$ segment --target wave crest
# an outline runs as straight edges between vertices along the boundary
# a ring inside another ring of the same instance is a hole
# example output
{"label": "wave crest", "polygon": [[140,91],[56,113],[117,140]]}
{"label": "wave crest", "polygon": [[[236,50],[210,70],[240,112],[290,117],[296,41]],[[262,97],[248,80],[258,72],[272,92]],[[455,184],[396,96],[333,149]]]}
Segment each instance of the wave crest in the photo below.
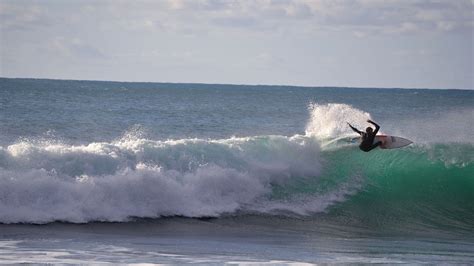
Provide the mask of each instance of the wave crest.
{"label": "wave crest", "polygon": [[[146,139],[141,128],[136,127],[119,139],[111,142],[99,142],[82,145],[71,145],[52,140],[23,140],[0,149],[0,223],[43,223],[55,221],[81,222],[98,221],[126,221],[134,217],[152,218],[166,216],[209,217],[241,213],[304,215],[328,211],[350,221],[383,220],[387,216],[406,217],[436,221],[444,217],[433,212],[426,212],[424,218],[418,215],[430,209],[459,210],[453,215],[453,224],[460,221],[468,226],[472,220],[472,191],[473,143],[424,143],[397,150],[375,150],[369,153],[361,153],[356,146],[344,140],[345,136],[354,135],[346,124],[346,120],[360,127],[371,115],[346,104],[313,105],[305,136],[261,136],[215,140],[209,139],[183,139],[162,141]],[[367,206],[374,206],[368,213]]]}
{"label": "wave crest", "polygon": [[129,136],[111,143],[95,143],[79,146],[45,142],[37,143],[24,141],[0,149],[0,209],[2,214],[0,221],[4,223],[21,222],[41,223],[59,220],[72,222],[103,221],[124,221],[132,217],[155,217],[177,215],[192,217],[213,216],[240,211],[264,211],[260,206],[271,197],[272,186],[284,184],[293,178],[317,177],[320,173],[319,144],[310,138],[301,137],[267,136],[218,140],[187,139],[179,140],[157,141],[138,138],[134,139]]}

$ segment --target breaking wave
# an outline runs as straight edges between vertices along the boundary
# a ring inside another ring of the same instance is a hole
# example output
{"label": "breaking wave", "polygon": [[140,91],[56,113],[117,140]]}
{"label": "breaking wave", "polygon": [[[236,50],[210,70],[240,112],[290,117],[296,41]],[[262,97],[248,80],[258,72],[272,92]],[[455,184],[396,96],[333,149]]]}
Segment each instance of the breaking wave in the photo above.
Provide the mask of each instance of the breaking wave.
{"label": "breaking wave", "polygon": [[150,140],[133,131],[114,141],[73,145],[54,140],[21,140],[0,148],[0,223],[45,223],[55,221],[82,223],[93,221],[128,221],[134,218],[154,218],[166,216],[217,217],[225,215],[260,214],[271,215],[311,216],[323,213],[362,223],[388,217],[400,220],[403,216],[415,221],[427,221],[431,224],[443,222],[461,227],[471,226],[474,216],[473,143],[419,143],[407,148],[395,150],[376,150],[370,153],[362,153],[344,138],[352,134],[346,125],[346,120],[361,126],[371,115],[346,104],[310,105],[310,115],[305,134],[290,137],[273,135],[214,140],[207,139]]}

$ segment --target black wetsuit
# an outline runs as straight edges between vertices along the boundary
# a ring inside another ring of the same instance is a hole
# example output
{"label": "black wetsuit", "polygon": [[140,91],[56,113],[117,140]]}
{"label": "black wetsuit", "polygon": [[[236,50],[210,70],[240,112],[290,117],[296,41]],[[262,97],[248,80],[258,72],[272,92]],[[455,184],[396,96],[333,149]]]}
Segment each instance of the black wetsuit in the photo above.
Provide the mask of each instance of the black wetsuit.
{"label": "black wetsuit", "polygon": [[365,132],[362,132],[358,130],[351,125],[349,124],[352,130],[353,130],[362,136],[362,141],[359,147],[362,151],[368,152],[382,144],[381,140],[375,143],[374,142],[375,137],[379,130],[380,126],[373,122],[374,121],[369,121],[369,123],[373,124],[376,128],[373,132],[369,133]]}

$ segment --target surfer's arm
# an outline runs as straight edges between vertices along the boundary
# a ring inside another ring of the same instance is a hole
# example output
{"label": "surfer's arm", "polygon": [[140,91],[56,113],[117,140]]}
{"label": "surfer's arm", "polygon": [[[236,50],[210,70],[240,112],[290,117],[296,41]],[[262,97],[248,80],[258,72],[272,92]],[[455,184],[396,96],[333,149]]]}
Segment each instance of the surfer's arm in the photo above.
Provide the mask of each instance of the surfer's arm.
{"label": "surfer's arm", "polygon": [[361,135],[362,135],[362,132],[355,128],[350,124],[347,122],[347,123],[352,130]]}
{"label": "surfer's arm", "polygon": [[380,128],[380,126],[373,121],[371,120],[367,120],[368,123],[370,123],[375,126],[375,129],[373,135],[374,133],[374,136],[377,134]]}

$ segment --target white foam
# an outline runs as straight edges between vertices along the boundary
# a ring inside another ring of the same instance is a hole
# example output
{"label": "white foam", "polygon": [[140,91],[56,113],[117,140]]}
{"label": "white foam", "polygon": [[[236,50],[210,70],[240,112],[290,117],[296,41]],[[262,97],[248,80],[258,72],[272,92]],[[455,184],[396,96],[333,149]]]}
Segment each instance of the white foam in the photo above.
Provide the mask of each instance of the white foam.
{"label": "white foam", "polygon": [[298,215],[305,216],[326,211],[328,207],[335,203],[342,202],[348,197],[357,193],[363,184],[363,180],[360,175],[353,175],[346,181],[339,184],[335,188],[323,193],[304,195],[293,198],[290,200],[275,200],[262,202],[251,207],[252,210],[264,213],[278,213],[282,214],[289,213],[293,213]]}
{"label": "white foam", "polygon": [[79,146],[46,142],[38,143],[23,141],[0,149],[0,222],[6,223],[25,222],[42,223],[58,220],[74,222],[103,221],[124,221],[132,217],[152,217],[179,215],[191,217],[214,216],[246,209],[265,200],[271,192],[272,184],[284,184],[293,178],[316,177],[320,173],[319,146],[313,139],[302,136],[289,137],[279,136],[256,137],[215,140],[190,139],[159,141],[127,137],[111,143],[95,143]]}
{"label": "white foam", "polygon": [[311,113],[309,122],[307,123],[306,130],[306,135],[316,137],[320,139],[341,137],[344,136],[354,135],[354,133],[347,124],[347,122],[351,123],[354,126],[362,130],[368,125],[366,121],[371,118],[370,114],[346,104],[332,103],[321,105],[312,103],[309,107]]}

